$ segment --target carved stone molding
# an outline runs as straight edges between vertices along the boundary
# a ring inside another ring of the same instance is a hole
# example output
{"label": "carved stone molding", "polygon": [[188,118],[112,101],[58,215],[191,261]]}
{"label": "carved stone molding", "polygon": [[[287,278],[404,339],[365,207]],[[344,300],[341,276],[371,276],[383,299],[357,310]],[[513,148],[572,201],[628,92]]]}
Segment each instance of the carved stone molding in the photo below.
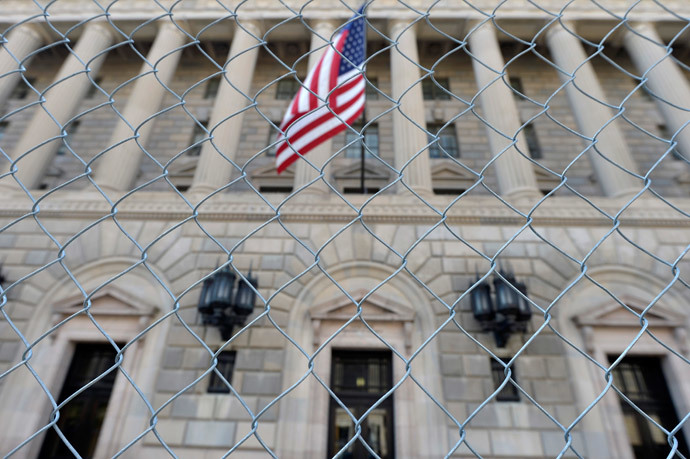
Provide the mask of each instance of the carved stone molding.
{"label": "carved stone molding", "polygon": [[[200,221],[216,220],[231,221],[265,221],[279,216],[282,221],[329,222],[349,222],[360,217],[353,207],[360,208],[363,220],[368,223],[412,223],[433,224],[442,220],[448,224],[489,224],[524,225],[528,220],[493,197],[475,196],[463,198],[447,210],[452,200],[447,196],[433,196],[427,200],[437,211],[432,210],[417,198],[383,194],[365,205],[365,200],[371,196],[346,195],[352,206],[335,196],[313,200],[292,199],[282,206],[275,203],[273,209],[252,192],[226,194],[200,204],[196,211],[170,192],[148,192],[140,191],[118,205],[115,212],[101,196],[70,193],[61,198],[56,195],[49,201],[41,202],[36,213],[40,218],[65,218],[94,219],[112,214],[121,219],[156,220],[182,220],[196,215]],[[576,197],[552,197],[540,205],[532,215],[534,224],[556,226],[564,225],[587,226],[614,226],[613,220],[604,216],[601,209],[613,218],[628,201],[609,199],[597,209]],[[690,227],[690,219],[662,202],[644,199],[624,211],[619,219],[625,227]],[[23,199],[1,199],[0,204],[0,217],[17,219],[33,212]],[[683,198],[674,200],[674,205],[681,209],[690,208],[690,200]]]}

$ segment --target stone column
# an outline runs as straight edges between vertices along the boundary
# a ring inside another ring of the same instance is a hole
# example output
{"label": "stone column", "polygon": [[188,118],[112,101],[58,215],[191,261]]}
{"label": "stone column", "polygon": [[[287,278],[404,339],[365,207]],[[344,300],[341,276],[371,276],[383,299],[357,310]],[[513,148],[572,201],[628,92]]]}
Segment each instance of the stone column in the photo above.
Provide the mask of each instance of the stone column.
{"label": "stone column", "polygon": [[11,30],[6,38],[7,42],[0,48],[0,106],[3,105],[18,82],[21,74],[20,69],[26,66],[25,58],[43,44],[44,39],[39,30],[39,25],[27,23],[18,26]]}
{"label": "stone column", "polygon": [[[532,200],[541,197],[532,165],[528,160],[522,157],[514,145],[509,147],[521,125],[519,113],[512,92],[500,77],[505,67],[504,61],[493,25],[489,22],[480,26],[469,35],[469,44],[473,58],[472,63],[478,89],[480,93],[479,98],[483,119],[490,125],[486,127],[491,152],[495,156],[499,156],[494,163],[501,195],[507,198]],[[521,151],[528,155],[527,143],[522,132],[518,132],[517,139]]]}
{"label": "stone column", "polygon": [[[105,50],[110,47],[115,38],[114,31],[107,23],[94,21],[86,25],[80,38],[60,69],[49,90],[44,93],[45,101],[36,111],[30,123],[12,152],[12,159],[15,160],[25,154],[17,163],[17,171],[14,176],[28,188],[34,188],[38,185],[61,143],[61,139],[49,140],[60,135],[62,128],[74,115],[92,83],[86,73],[93,78],[98,72],[107,54]],[[8,179],[5,179],[2,187],[8,186]],[[2,168],[6,171],[10,168],[6,165]]]}
{"label": "stone column", "polygon": [[[607,125],[614,116],[612,110],[605,105],[606,97],[591,63],[587,61],[587,56],[579,40],[560,24],[556,24],[547,32],[546,40],[553,59],[562,71],[559,75],[562,81],[566,82],[574,78],[566,87],[566,93],[580,132],[584,136],[594,140],[596,135],[596,144],[588,151],[597,178],[606,196],[614,197],[634,195],[642,186],[642,182],[620,168],[623,168],[633,173],[637,173],[637,168],[617,121]],[[574,30],[574,26],[569,24],[567,29]],[[612,162],[621,167],[616,167]]]}
{"label": "stone column", "polygon": [[[310,54],[308,65],[310,71],[316,65],[327,48],[325,39],[329,41],[335,29],[335,25],[331,21],[325,20],[319,20],[311,26],[316,33],[312,32],[310,50],[319,50]],[[294,191],[315,179],[320,174],[316,170],[303,159],[298,159],[295,165]],[[333,153],[332,148],[332,138],[326,141],[312,150],[304,157],[316,167],[322,168],[329,159]],[[302,193],[328,193],[330,189],[323,180],[319,180],[304,190]],[[324,179],[330,180],[330,164],[324,168]]]}
{"label": "stone column", "polygon": [[259,48],[260,39],[262,32],[258,22],[244,21],[241,27],[236,27],[225,69],[226,71],[221,81],[208,126],[212,130],[213,140],[203,143],[198,164],[195,173],[190,193],[208,194],[228,184],[231,178],[233,167],[230,161],[234,161],[239,147],[239,141],[244,115],[244,110],[250,103],[249,95]]}
{"label": "stone column", "polygon": [[[389,23],[389,36],[391,40],[397,41],[397,45],[390,49],[392,98],[399,102],[399,107],[393,111],[394,157],[394,166],[398,171],[406,167],[403,171],[404,182],[418,193],[432,194],[432,184],[428,148],[424,151],[405,167],[405,164],[427,145],[427,140],[424,104],[421,83],[419,83],[420,71],[415,63],[419,62],[416,33],[414,28],[407,20],[394,20]],[[406,189],[402,186],[398,186],[397,191],[402,194]],[[420,126],[423,130],[413,124],[413,121]]]}
{"label": "stone column", "polygon": [[[182,53],[182,47],[186,40],[186,35],[173,23],[166,19],[161,23],[156,37],[147,57],[147,62],[143,64],[138,78],[135,82],[122,114],[126,122],[121,120],[118,123],[108,145],[118,145],[106,153],[96,164],[95,181],[105,190],[127,191],[132,186],[138,174],[143,153],[142,147],[146,147],[155,122],[154,119],[145,121],[160,109],[163,99],[167,92],[166,87],[171,81]],[[135,135],[133,129],[138,131],[138,143],[133,139],[127,140]]]}
{"label": "stone column", "polygon": [[657,107],[665,121],[669,132],[674,134],[683,129],[676,137],[679,149],[687,158],[690,153],[690,126],[683,127],[690,119],[690,85],[680,69],[667,54],[667,49],[657,32],[653,24],[647,23],[633,24],[633,31],[627,30],[624,36],[624,45],[640,75],[648,78],[647,85],[651,92],[662,100],[656,100]]}

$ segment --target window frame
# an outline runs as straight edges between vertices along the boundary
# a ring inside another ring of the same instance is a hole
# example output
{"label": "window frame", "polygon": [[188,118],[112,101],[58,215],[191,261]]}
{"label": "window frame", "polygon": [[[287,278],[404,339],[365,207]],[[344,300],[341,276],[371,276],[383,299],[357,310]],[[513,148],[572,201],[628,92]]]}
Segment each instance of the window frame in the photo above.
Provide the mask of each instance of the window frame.
{"label": "window frame", "polygon": [[[292,100],[302,86],[301,84],[302,78],[298,77],[291,76],[289,77],[283,78],[277,82],[276,86],[275,99],[278,100]],[[286,88],[287,85],[290,88]]]}
{"label": "window frame", "polygon": [[[457,135],[457,130],[454,123],[447,124],[443,123],[427,123],[426,129],[427,133],[427,140],[430,159],[442,159],[453,158],[458,159],[461,155],[460,145]],[[444,144],[443,139],[453,139],[455,154],[449,151]],[[434,142],[436,136],[438,137],[438,141]],[[441,133],[439,136],[439,130]]]}
{"label": "window frame", "polygon": [[204,89],[204,93],[203,98],[204,100],[213,99],[216,97],[219,91],[222,77],[221,75],[217,75],[207,80]]}
{"label": "window frame", "polygon": [[220,372],[230,385],[232,381],[237,359],[237,351],[233,350],[224,350],[217,355],[218,361],[214,371],[211,372],[209,376],[209,383],[207,387],[207,393],[231,393],[230,389],[216,372],[216,371]]}
{"label": "window frame", "polygon": [[[344,148],[344,158],[359,159],[364,152],[366,158],[379,157],[380,136],[378,123],[368,123],[364,129],[365,124],[361,119],[356,121],[349,127],[345,129],[345,134],[343,146]],[[368,142],[369,139],[375,139],[375,145],[370,145]]]}
{"label": "window frame", "polygon": [[539,138],[536,131],[536,128],[533,122],[529,122],[523,126],[522,130],[524,134],[530,156],[533,159],[543,159],[543,150],[539,141]]}
{"label": "window frame", "polygon": [[[503,388],[501,391],[496,394],[495,399],[496,402],[517,402],[521,401],[519,389],[509,381]],[[505,367],[499,363],[496,359],[490,357],[490,368],[495,392],[502,383],[505,378]],[[517,362],[515,361],[511,366],[511,380],[518,384],[517,372],[516,368]],[[498,357],[505,365],[513,358],[511,357]]]}
{"label": "window frame", "polygon": [[66,136],[60,139],[58,148],[55,153],[56,156],[66,156],[70,151],[67,146],[79,129],[81,124],[81,120],[74,120],[65,128]]}
{"label": "window frame", "polygon": [[441,89],[441,87],[450,93],[450,78],[446,77],[436,77],[432,80],[431,76],[430,76],[422,80],[422,86],[423,100],[449,100],[451,99],[450,95]]}
{"label": "window frame", "polygon": [[[185,155],[189,157],[199,157],[203,146],[202,140],[208,139],[209,135],[206,131],[208,130],[208,120],[198,120],[198,123],[195,123],[192,130],[190,143]],[[200,122],[203,127],[203,130],[199,125]],[[194,144],[198,143],[198,145]]]}

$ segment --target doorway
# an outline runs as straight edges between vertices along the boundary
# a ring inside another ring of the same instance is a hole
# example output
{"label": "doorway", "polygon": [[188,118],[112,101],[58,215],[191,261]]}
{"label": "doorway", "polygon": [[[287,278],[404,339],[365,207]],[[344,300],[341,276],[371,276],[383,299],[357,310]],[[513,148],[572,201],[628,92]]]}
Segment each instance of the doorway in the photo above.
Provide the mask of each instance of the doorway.
{"label": "doorway", "polygon": [[[352,418],[359,419],[392,387],[392,364],[390,351],[346,350],[334,350],[332,355],[331,378],[330,388],[346,407],[348,411],[344,410],[331,396],[329,414],[329,424],[328,454],[331,458],[346,445],[355,435],[355,424]],[[394,459],[393,397],[390,396],[369,413],[361,425],[361,437],[369,448],[359,439],[352,443],[340,457],[347,459],[366,459],[376,457],[370,452],[372,451],[382,459]]]}
{"label": "doorway", "polygon": [[[114,370],[109,373],[69,402],[60,409],[60,417],[56,425],[82,458],[93,457],[104,418],[118,371]],[[116,352],[109,343],[77,343],[70,365],[57,402],[60,403],[103,373],[115,363]],[[55,429],[51,428],[47,432],[38,459],[73,459],[74,455],[56,433]]]}
{"label": "doorway", "polygon": [[[660,357],[642,357],[634,356],[624,358],[612,372],[615,386],[639,408],[657,423],[670,432],[679,422],[668,388],[661,365]],[[629,404],[621,398],[621,407],[623,412],[625,425],[636,459],[645,459],[666,458],[671,449],[666,436],[661,430],[639,413]],[[688,458],[688,448],[681,430],[675,436],[679,444],[678,451]],[[610,363],[616,360],[617,356],[609,356]],[[682,457],[678,453],[673,457]]]}

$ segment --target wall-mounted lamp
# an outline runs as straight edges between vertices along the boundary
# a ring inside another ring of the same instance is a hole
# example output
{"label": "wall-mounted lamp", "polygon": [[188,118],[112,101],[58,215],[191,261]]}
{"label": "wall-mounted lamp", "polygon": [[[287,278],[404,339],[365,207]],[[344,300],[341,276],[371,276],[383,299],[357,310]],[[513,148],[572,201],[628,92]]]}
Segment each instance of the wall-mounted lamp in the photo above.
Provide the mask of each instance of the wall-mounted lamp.
{"label": "wall-mounted lamp", "polygon": [[240,279],[235,290],[235,273],[230,270],[229,266],[225,266],[213,275],[209,277],[203,282],[198,307],[204,325],[212,325],[218,327],[223,340],[231,339],[234,326],[244,325],[247,317],[253,310],[256,294],[252,287],[258,290],[258,279],[251,276],[251,271],[245,276],[246,280]]}
{"label": "wall-mounted lamp", "polygon": [[493,299],[492,290],[489,282],[484,281],[475,286],[470,295],[471,306],[474,317],[482,326],[485,331],[493,331],[497,347],[501,348],[505,346],[511,334],[517,332],[525,332],[532,313],[530,305],[526,299],[527,295],[526,285],[516,280],[513,274],[500,271],[505,281],[498,276],[494,276],[493,283]]}

